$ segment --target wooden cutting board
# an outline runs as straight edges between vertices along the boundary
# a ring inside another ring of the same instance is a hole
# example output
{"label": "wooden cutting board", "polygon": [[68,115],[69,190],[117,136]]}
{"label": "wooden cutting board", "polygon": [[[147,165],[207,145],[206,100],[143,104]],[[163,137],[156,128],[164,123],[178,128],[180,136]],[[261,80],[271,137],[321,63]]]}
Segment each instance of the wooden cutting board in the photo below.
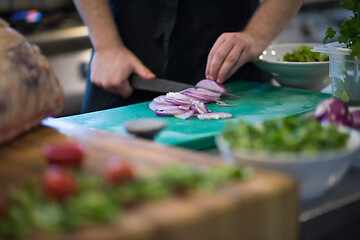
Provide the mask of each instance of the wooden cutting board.
{"label": "wooden cutting board", "polygon": [[167,122],[167,127],[156,137],[155,141],[164,144],[179,146],[191,149],[203,149],[215,147],[214,136],[220,132],[227,123],[242,120],[248,123],[255,124],[281,117],[300,114],[313,110],[320,101],[332,95],[315,92],[311,92],[298,89],[272,86],[268,84],[261,84],[252,82],[240,81],[236,81],[225,85],[231,94],[232,93],[242,97],[238,100],[223,100],[227,103],[234,105],[233,107],[223,107],[213,103],[206,105],[213,112],[227,112],[233,115],[233,119],[213,120],[199,120],[196,116],[186,120],[173,117],[156,117],[154,113],[149,109],[149,102],[142,103],[101,111],[61,118],[57,121],[64,122],[68,122],[91,128],[95,128],[125,135],[124,123],[141,118],[158,118]]}
{"label": "wooden cutting board", "polygon": [[[67,234],[51,236],[40,233],[36,233],[28,238],[41,240],[50,239],[104,240],[109,239],[137,240],[141,239],[158,240],[164,239],[169,240],[191,240],[212,239],[220,240],[257,239],[289,240],[298,238],[298,209],[297,186],[293,179],[281,174],[258,169],[252,179],[229,184],[212,193],[194,193],[182,198],[170,197],[166,199],[154,202],[147,202],[134,209],[125,211],[112,225],[95,225],[80,229]],[[85,169],[92,174],[102,174],[105,160],[110,156],[115,155],[126,157],[135,164],[138,174],[145,174],[150,168],[152,172],[166,164],[183,163],[189,163],[197,167],[223,164],[220,157],[157,144],[150,141],[133,139],[114,134],[70,126],[58,128],[63,134],[50,127],[41,126],[22,136],[0,147],[0,179],[1,185],[0,192],[3,196],[12,186],[20,186],[30,179],[39,182],[45,165],[45,161],[41,153],[41,147],[44,142],[51,142],[66,141],[73,138],[84,143],[87,147]]]}

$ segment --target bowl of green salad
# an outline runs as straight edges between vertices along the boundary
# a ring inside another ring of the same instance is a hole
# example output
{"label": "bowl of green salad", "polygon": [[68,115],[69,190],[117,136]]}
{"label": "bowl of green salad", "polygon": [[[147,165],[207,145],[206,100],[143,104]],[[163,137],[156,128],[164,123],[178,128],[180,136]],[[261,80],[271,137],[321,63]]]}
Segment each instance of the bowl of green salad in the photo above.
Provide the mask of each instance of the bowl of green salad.
{"label": "bowl of green salad", "polygon": [[329,76],[329,59],[328,55],[317,52],[312,52],[312,48],[319,45],[319,43],[280,43],[270,45],[266,48],[255,63],[259,68],[272,74],[273,77],[281,86],[298,88],[313,91],[318,91],[324,88],[330,84],[331,80]]}
{"label": "bowl of green salad", "polygon": [[337,184],[343,177],[349,168],[360,147],[360,134],[356,131],[351,129],[330,124],[324,125],[315,119],[307,117],[292,116],[292,117],[283,118],[269,121],[259,125],[253,125],[240,121],[229,123],[220,134],[216,136],[216,143],[221,155],[223,159],[231,164],[254,167],[254,169],[259,168],[264,168],[279,171],[292,176],[299,182],[300,198],[304,200],[320,196],[329,189]]}

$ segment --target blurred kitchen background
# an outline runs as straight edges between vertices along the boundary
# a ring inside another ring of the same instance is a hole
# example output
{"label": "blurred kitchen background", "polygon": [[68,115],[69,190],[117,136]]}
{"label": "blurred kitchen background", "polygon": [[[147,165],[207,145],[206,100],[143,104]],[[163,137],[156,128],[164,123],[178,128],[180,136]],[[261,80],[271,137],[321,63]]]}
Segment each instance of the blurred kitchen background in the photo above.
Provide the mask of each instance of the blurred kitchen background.
{"label": "blurred kitchen background", "polygon": [[[85,81],[87,70],[87,64],[90,58],[91,50],[91,45],[88,36],[88,31],[84,26],[71,0],[0,0],[0,16],[9,22],[11,26],[21,32],[32,42],[40,46],[41,50],[48,58],[65,91],[67,103],[60,116],[72,115],[80,113],[81,103],[85,88]],[[343,9],[339,7],[339,0],[305,0],[304,4],[300,11],[280,35],[274,42],[310,42],[321,43],[327,28],[332,27],[339,30],[342,21],[350,16],[351,12]]]}

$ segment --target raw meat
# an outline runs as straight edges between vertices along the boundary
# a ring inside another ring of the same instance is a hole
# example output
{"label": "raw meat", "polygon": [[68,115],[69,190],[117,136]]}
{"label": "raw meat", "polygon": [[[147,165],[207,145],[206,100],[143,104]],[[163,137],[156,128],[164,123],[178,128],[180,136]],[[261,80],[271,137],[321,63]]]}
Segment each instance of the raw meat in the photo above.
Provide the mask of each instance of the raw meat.
{"label": "raw meat", "polygon": [[42,54],[37,46],[29,42],[19,33],[13,29],[4,21],[0,18],[0,144],[13,138],[23,133],[40,124],[41,120],[49,116],[56,116],[65,104],[65,99],[63,91],[48,62]]}

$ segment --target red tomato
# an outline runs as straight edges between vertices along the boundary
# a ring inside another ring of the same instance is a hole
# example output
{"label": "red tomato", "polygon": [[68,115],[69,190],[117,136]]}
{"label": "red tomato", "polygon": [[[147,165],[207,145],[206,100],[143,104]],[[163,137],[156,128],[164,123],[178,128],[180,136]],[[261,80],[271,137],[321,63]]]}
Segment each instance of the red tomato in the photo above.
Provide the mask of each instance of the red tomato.
{"label": "red tomato", "polygon": [[134,179],[134,175],[133,168],[131,164],[125,160],[117,157],[113,157],[108,160],[106,168],[106,177],[109,182],[115,184],[121,183],[133,180]]}
{"label": "red tomato", "polygon": [[43,153],[49,164],[57,164],[63,166],[65,166],[80,167],[83,161],[84,151],[80,144],[76,143],[68,143],[64,142],[66,143],[61,143],[45,144],[43,147]]}
{"label": "red tomato", "polygon": [[45,192],[48,197],[58,200],[62,200],[70,196],[75,194],[77,190],[77,184],[75,179],[68,171],[63,168],[59,166],[53,165],[54,166],[49,166],[45,171],[44,177],[43,180],[43,187]]}

